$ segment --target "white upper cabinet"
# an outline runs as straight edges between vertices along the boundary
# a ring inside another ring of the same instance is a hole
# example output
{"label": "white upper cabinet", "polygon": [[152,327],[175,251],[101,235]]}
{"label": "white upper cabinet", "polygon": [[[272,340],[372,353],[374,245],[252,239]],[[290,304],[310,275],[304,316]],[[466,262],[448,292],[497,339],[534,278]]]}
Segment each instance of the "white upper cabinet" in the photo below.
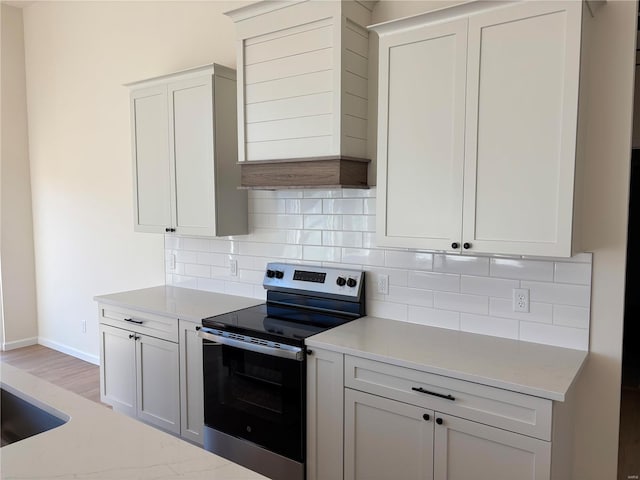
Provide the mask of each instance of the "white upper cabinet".
{"label": "white upper cabinet", "polygon": [[574,252],[574,216],[578,209],[573,197],[580,192],[577,175],[578,109],[583,3],[570,1],[522,3],[476,2],[371,27],[379,33],[378,172],[378,245],[417,248],[455,252],[571,256]]}
{"label": "white upper cabinet", "polygon": [[127,85],[131,88],[132,142],[134,185],[135,230],[143,232],[173,232],[185,235],[210,236],[222,236],[247,233],[247,192],[236,189],[240,184],[240,172],[237,163],[237,131],[235,71],[225,67],[212,65]]}

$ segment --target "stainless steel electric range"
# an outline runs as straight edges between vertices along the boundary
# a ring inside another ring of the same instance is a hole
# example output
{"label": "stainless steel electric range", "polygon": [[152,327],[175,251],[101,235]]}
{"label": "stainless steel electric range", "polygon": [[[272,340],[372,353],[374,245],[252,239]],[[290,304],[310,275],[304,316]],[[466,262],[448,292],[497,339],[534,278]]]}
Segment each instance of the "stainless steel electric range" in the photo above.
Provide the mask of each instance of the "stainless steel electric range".
{"label": "stainless steel electric range", "polygon": [[277,263],[269,263],[262,283],[267,291],[267,302],[261,305],[205,319],[198,333],[203,340],[204,397],[204,445],[206,449],[276,480],[301,480],[305,478],[306,433],[306,338],[365,315],[365,277],[362,271]]}

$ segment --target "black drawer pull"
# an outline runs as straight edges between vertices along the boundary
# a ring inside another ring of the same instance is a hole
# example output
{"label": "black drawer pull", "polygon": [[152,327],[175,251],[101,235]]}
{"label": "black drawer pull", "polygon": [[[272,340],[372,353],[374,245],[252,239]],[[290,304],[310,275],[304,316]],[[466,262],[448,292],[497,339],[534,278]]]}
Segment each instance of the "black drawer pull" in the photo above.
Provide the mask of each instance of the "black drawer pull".
{"label": "black drawer pull", "polygon": [[139,325],[143,324],[143,321],[141,320],[135,320],[131,318],[124,318],[124,322],[125,321],[132,323],[139,324]]}
{"label": "black drawer pull", "polygon": [[421,387],[412,387],[412,390],[418,392],[442,398],[453,401],[455,401],[455,398],[451,395],[450,394],[446,395],[426,390]]}

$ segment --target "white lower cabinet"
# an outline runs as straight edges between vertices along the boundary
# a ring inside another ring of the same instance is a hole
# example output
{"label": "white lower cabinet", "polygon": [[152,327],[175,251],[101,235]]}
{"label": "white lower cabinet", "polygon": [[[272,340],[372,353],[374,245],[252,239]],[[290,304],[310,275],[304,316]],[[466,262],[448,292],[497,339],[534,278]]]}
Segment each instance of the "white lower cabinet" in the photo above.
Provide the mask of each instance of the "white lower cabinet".
{"label": "white lower cabinet", "polygon": [[307,480],[335,479],[343,478],[343,425],[344,399],[343,395],[344,383],[344,356],[338,353],[320,349],[313,349],[307,358],[307,459],[306,463],[307,475]]}
{"label": "white lower cabinet", "polygon": [[[566,414],[572,408],[563,403],[560,408],[550,400],[385,363],[316,349],[309,358],[308,381],[308,479],[313,480],[382,480],[393,478],[412,480],[467,480],[472,478],[482,480],[566,480],[566,473],[552,473],[552,456],[554,452],[554,472],[570,471],[570,461],[562,453],[571,437]],[[335,452],[343,446],[343,455]],[[555,443],[559,437],[565,441]]]}
{"label": "white lower cabinet", "polygon": [[433,458],[434,424],[433,412],[411,405],[350,389],[345,389],[345,422],[344,433],[345,443],[344,476],[345,480],[365,479],[370,480],[386,480],[400,477],[404,480],[433,480]]}
{"label": "white lower cabinet", "polygon": [[196,324],[187,321],[179,320],[180,372],[180,390],[181,420],[180,433],[182,437],[200,445],[204,444],[202,433],[204,421],[203,384],[202,341],[197,335]]}
{"label": "white lower cabinet", "polygon": [[143,334],[133,328],[129,330],[100,323],[100,340],[101,368],[100,373],[101,401],[112,406],[116,410],[173,433],[180,434],[179,356],[177,343]]}
{"label": "white lower cabinet", "polygon": [[548,480],[550,476],[551,454],[551,443],[526,436],[492,427],[453,416],[445,415],[436,412],[436,422],[443,421],[435,424],[434,441],[434,480],[466,480],[472,478],[498,480]]}

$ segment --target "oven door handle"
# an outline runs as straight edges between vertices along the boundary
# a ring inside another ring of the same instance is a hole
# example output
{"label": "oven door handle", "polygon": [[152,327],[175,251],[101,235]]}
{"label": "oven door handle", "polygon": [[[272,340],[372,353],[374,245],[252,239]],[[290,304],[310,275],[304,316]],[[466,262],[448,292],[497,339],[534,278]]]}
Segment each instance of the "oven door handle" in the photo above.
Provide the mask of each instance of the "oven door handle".
{"label": "oven door handle", "polygon": [[291,360],[300,361],[304,361],[304,352],[302,348],[293,346],[286,345],[285,348],[279,348],[258,344],[252,343],[225,337],[212,333],[206,327],[201,327],[197,332],[198,337],[219,344],[263,354]]}

